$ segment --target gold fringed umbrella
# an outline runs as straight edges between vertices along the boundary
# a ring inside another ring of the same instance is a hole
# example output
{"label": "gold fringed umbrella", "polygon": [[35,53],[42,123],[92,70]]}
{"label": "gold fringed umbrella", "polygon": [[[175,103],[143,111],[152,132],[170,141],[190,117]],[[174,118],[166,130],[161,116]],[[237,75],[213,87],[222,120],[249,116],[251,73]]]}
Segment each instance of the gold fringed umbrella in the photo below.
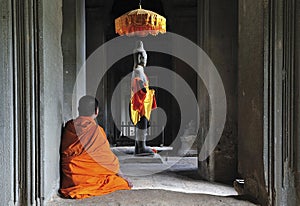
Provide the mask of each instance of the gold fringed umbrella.
{"label": "gold fringed umbrella", "polygon": [[141,5],[139,5],[139,9],[134,10],[130,11],[123,15],[115,19],[115,31],[120,35],[135,36],[133,35],[142,36],[147,36],[148,34],[155,35],[159,34],[160,33],[166,33],[166,19],[162,16],[156,13],[149,10],[145,10],[141,8]]}

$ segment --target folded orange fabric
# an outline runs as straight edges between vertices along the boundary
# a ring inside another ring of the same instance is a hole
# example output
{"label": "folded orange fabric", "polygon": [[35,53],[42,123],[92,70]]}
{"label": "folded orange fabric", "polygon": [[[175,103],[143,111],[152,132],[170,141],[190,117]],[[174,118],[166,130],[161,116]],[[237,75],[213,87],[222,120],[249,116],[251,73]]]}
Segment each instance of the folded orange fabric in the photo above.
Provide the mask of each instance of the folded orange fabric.
{"label": "folded orange fabric", "polygon": [[131,85],[132,93],[131,91],[130,111],[130,117],[133,124],[135,125],[139,122],[141,117],[145,116],[149,122],[150,120],[151,112],[152,110],[157,108],[156,100],[155,96],[155,92],[153,89],[149,89],[148,82],[148,78],[146,75],[147,81],[144,85],[145,90],[146,88],[146,93],[144,92],[140,86],[139,81],[142,80],[138,77],[132,79]]}
{"label": "folded orange fabric", "polygon": [[61,142],[61,168],[62,172],[61,177],[61,184],[60,193],[65,197],[79,199],[106,194],[119,190],[126,190],[131,189],[127,181],[116,174],[119,172],[119,163],[118,159],[111,150],[104,130],[99,126],[96,123],[91,117],[85,117],[81,116],[76,119],[69,121],[66,125],[64,133]]}

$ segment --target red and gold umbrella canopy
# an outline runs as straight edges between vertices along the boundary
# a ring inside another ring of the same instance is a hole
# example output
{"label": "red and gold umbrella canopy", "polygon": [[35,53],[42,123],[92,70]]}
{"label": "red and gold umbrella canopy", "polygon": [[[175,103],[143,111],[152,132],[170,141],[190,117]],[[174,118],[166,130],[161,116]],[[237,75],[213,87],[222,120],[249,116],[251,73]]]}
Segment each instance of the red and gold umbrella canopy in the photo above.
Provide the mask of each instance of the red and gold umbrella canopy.
{"label": "red and gold umbrella canopy", "polygon": [[155,35],[159,34],[160,33],[166,33],[166,19],[162,16],[156,13],[149,10],[145,10],[141,8],[141,4],[138,9],[130,11],[123,15],[115,19],[115,30],[119,35],[136,36],[134,35],[141,36],[147,36],[148,34]]}

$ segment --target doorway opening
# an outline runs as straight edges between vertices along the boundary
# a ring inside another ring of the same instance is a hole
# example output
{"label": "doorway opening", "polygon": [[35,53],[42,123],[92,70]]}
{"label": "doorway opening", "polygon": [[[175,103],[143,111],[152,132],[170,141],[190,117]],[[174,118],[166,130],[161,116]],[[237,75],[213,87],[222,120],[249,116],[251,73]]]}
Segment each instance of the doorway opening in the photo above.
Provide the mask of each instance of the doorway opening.
{"label": "doorway opening", "polygon": [[[166,1],[156,0],[152,1],[143,1],[143,8],[159,13],[167,18],[167,31],[173,32],[186,38],[198,45],[209,55],[218,68],[223,81],[227,96],[228,111],[224,132],[216,149],[208,159],[200,162],[198,158],[198,152],[202,139],[207,132],[210,119],[210,107],[209,96],[201,80],[193,70],[182,60],[166,54],[148,51],[149,60],[148,65],[166,68],[174,72],[185,80],[198,100],[200,116],[194,123],[200,125],[199,131],[195,133],[188,150],[183,157],[179,153],[184,147],[184,142],[179,143],[179,148],[170,147],[178,132],[179,125],[184,124],[188,130],[191,122],[180,122],[180,109],[173,95],[162,89],[156,87],[158,105],[165,113],[168,120],[165,124],[160,122],[160,116],[154,114],[148,136],[151,140],[146,143],[160,153],[161,150],[166,152],[160,158],[163,163],[140,163],[134,164],[121,162],[125,156],[133,154],[135,130],[129,119],[128,106],[130,95],[130,76],[133,66],[133,59],[131,55],[125,57],[119,60],[109,68],[106,68],[106,62],[101,62],[98,68],[106,71],[97,88],[96,95],[100,103],[100,114],[97,119],[100,126],[104,128],[113,150],[117,155],[121,151],[127,151],[120,155],[121,170],[134,171],[136,167],[150,171],[154,168],[162,172],[152,174],[131,176],[138,189],[163,189],[191,193],[199,193],[226,196],[239,194],[233,188],[234,179],[238,178],[237,165],[237,114],[236,110],[237,102],[237,18],[238,12],[236,0],[224,3],[219,2],[211,5],[212,9],[216,14],[210,21],[211,25],[206,25],[206,19],[210,14],[203,12],[206,6],[200,1],[193,0],[187,1]],[[114,29],[114,19],[129,11],[137,8],[139,1],[135,0],[126,1],[121,0],[109,1],[102,1],[86,0],[84,10],[84,22],[80,19],[76,21],[75,30],[76,32],[82,23],[84,28],[78,38],[78,33],[74,37],[77,42],[74,49],[83,48],[85,53],[81,57],[87,59],[101,46],[117,36]],[[150,72],[150,83],[158,84],[162,81],[169,81],[170,85],[180,94],[181,89],[177,87],[176,81],[163,79],[157,74]],[[86,70],[86,84],[85,93],[90,94],[89,88],[95,88],[94,83],[89,78],[94,76],[93,71]],[[122,79],[120,102],[111,102],[115,89]],[[76,80],[76,72],[74,72],[75,78],[71,79],[65,78],[66,87]],[[84,40],[85,45],[78,47],[78,39]],[[112,117],[112,109],[119,114],[116,118]],[[108,48],[104,55],[114,55]],[[71,51],[65,41],[65,51]],[[64,9],[65,15],[70,8],[66,5]],[[70,77],[70,73],[65,73],[64,77]],[[232,51],[228,53],[220,53],[220,51]],[[64,95],[66,99],[70,97],[71,89],[68,96]],[[171,50],[173,45],[166,45]],[[69,24],[65,21],[64,28]],[[184,138],[184,131],[180,135]]]}

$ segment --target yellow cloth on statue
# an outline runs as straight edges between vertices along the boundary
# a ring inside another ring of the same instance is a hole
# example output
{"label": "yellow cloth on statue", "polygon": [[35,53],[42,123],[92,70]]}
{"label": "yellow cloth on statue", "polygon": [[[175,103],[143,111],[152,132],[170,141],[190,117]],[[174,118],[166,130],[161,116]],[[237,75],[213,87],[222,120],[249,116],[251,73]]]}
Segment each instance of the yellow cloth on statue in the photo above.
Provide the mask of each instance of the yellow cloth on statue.
{"label": "yellow cloth on statue", "polygon": [[[144,87],[146,88],[147,93],[142,92],[141,90],[137,92],[138,93],[132,95],[131,102],[130,113],[131,111],[131,119],[134,125],[136,125],[138,121],[139,122],[141,117],[144,116],[146,117],[149,122],[150,120],[151,112],[153,108],[156,108],[155,95],[155,91],[151,89],[151,91],[148,86]],[[139,104],[143,106],[139,107],[140,109],[135,108],[136,103],[137,104]]]}

